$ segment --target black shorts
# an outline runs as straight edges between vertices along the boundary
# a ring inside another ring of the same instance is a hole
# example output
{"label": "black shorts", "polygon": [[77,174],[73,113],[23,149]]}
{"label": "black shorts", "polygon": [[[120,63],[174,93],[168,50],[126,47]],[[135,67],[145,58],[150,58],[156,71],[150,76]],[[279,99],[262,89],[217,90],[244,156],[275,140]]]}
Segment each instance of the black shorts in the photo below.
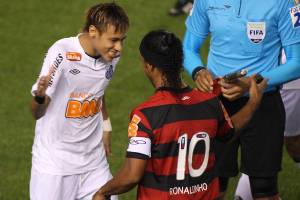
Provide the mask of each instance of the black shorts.
{"label": "black shorts", "polygon": [[[251,176],[262,177],[267,177],[276,175],[281,169],[281,165],[283,149],[284,128],[285,122],[285,112],[279,91],[274,91],[272,92],[268,92],[264,94],[261,104],[248,124],[241,132],[239,137],[235,141],[228,143],[216,142],[215,147],[218,171],[220,177],[232,177],[238,174],[238,149],[241,145],[241,167],[240,171]],[[221,99],[230,116],[232,115],[242,108],[248,100],[248,97],[243,97],[235,101],[230,102],[224,98]]]}

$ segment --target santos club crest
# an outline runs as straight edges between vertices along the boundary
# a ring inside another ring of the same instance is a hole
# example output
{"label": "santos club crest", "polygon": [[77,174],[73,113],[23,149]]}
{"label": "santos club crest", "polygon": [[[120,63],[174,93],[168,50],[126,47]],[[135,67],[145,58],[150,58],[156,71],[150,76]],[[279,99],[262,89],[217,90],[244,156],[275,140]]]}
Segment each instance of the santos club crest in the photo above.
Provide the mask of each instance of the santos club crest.
{"label": "santos club crest", "polygon": [[249,40],[252,42],[257,44],[263,41],[265,37],[266,33],[266,26],[265,22],[248,22],[247,25],[247,32]]}

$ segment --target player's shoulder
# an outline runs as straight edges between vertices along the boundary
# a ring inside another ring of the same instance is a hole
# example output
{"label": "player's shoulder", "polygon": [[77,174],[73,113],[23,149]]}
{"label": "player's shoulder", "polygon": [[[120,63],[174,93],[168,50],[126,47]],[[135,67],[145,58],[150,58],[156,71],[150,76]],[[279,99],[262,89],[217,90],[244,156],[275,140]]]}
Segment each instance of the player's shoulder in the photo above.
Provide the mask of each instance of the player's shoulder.
{"label": "player's shoulder", "polygon": [[155,97],[154,95],[152,96],[145,101],[137,105],[133,110],[134,113],[141,112],[142,112],[143,109],[145,109],[157,106],[158,105],[162,105],[158,103],[159,101],[159,99],[157,98],[153,98]]}
{"label": "player's shoulder", "polygon": [[56,41],[50,48],[51,49],[56,50],[54,51],[59,51],[63,53],[64,52],[73,51],[77,49],[78,49],[77,41],[77,37],[69,37],[67,38],[63,38]]}
{"label": "player's shoulder", "polygon": [[191,95],[194,100],[194,102],[198,103],[199,101],[199,103],[211,100],[216,100],[220,99],[218,97],[218,92],[214,91],[215,92],[203,92],[195,88],[195,89],[192,90]]}

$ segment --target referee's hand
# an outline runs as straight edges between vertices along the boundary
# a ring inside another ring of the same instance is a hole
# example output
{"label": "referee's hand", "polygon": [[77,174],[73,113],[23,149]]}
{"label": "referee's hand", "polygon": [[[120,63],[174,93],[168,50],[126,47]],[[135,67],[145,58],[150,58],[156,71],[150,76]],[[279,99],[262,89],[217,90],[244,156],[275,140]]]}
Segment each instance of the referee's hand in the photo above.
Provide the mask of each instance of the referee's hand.
{"label": "referee's hand", "polygon": [[195,82],[198,89],[203,92],[213,92],[213,78],[210,72],[206,69],[202,69],[196,73],[195,78]]}
{"label": "referee's hand", "polygon": [[218,82],[221,88],[222,95],[230,101],[233,101],[243,96],[249,90],[250,86],[250,81],[249,77],[245,77],[237,79],[233,82],[227,83],[222,77],[219,82]]}

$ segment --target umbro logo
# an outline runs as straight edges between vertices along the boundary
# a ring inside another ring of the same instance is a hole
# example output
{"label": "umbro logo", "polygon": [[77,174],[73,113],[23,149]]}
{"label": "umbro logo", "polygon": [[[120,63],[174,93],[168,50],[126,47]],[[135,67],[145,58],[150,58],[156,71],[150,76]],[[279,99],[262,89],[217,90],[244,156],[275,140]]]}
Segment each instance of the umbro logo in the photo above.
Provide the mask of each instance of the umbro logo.
{"label": "umbro logo", "polygon": [[190,99],[190,97],[189,96],[185,96],[180,100],[184,101]]}
{"label": "umbro logo", "polygon": [[69,71],[71,74],[76,75],[80,73],[80,70],[76,69],[73,69]]}

